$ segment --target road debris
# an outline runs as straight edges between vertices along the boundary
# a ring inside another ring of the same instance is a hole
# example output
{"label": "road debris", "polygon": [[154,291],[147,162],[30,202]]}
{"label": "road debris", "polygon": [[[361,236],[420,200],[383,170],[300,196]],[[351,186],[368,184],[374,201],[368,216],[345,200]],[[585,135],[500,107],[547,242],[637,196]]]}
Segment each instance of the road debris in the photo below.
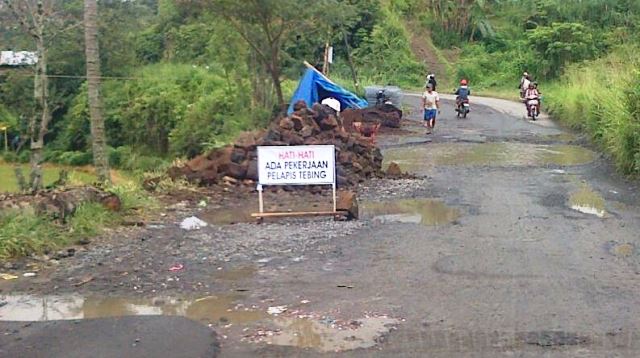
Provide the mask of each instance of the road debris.
{"label": "road debris", "polygon": [[208,224],[204,221],[194,216],[193,216],[186,218],[180,223],[180,227],[185,230],[189,231],[193,230],[197,230],[201,228],[206,227]]}
{"label": "road debris", "polygon": [[182,264],[176,264],[172,266],[168,269],[168,270],[172,272],[176,272],[181,270],[184,269],[184,265]]}
{"label": "road debris", "polygon": [[281,306],[274,306],[270,307],[267,309],[267,313],[272,315],[276,315],[284,313],[288,309],[287,306],[283,305]]}
{"label": "road debris", "polygon": [[18,276],[10,274],[4,273],[0,273],[0,278],[2,278],[4,280],[13,280],[18,278]]}

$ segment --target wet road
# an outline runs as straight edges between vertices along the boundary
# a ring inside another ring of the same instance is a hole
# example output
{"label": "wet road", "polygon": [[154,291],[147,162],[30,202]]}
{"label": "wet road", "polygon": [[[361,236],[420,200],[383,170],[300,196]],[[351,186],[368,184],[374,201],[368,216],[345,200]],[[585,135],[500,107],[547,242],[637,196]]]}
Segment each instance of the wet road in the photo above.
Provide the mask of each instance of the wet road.
{"label": "wet road", "polygon": [[[297,267],[294,276],[270,282],[277,291],[294,285],[307,296],[323,298],[325,308],[340,307],[344,310],[386,312],[406,319],[377,350],[352,351],[344,356],[457,357],[637,357],[640,353],[639,329],[640,325],[640,210],[637,187],[614,174],[613,169],[599,154],[583,146],[584,140],[559,128],[548,120],[534,124],[514,115],[521,106],[517,103],[507,110],[473,105],[469,120],[456,120],[450,101],[445,103],[434,135],[427,137],[417,121],[404,127],[412,132],[380,138],[386,157],[427,178],[414,193],[392,190],[388,193],[368,193],[373,202],[364,203],[364,208],[373,206],[372,225],[338,244],[339,255],[334,261],[317,259]],[[409,119],[419,119],[418,97],[408,97],[405,104],[412,109]],[[349,291],[326,291],[337,283],[348,283],[355,287]],[[332,263],[330,270],[319,274],[317,270],[328,262]],[[380,215],[376,208],[385,207],[388,215]],[[457,213],[447,215],[447,208],[454,208]],[[443,204],[434,207],[433,199]]]}
{"label": "wet road", "polygon": [[[451,101],[445,101],[434,135],[426,136],[420,124],[419,97],[405,96],[407,120],[402,131],[393,131],[378,138],[388,164],[391,160],[420,178],[394,181],[375,181],[360,188],[362,225],[349,227],[345,234],[313,245],[314,237],[321,234],[301,230],[301,224],[289,223],[285,228],[310,242],[302,255],[231,261],[231,271],[211,275],[221,293],[211,298],[177,299],[127,298],[49,297],[47,302],[67,319],[110,316],[155,314],[184,316],[196,321],[211,322],[221,337],[222,357],[320,356],[339,350],[344,357],[635,357],[640,355],[640,212],[637,186],[614,174],[612,166],[580,136],[565,131],[546,118],[534,123],[521,119],[522,105],[493,99],[473,99],[469,119],[456,119]],[[0,318],[27,306],[22,317],[33,314],[29,297],[13,297],[0,312]],[[91,283],[77,289],[91,291]],[[180,279],[188,280],[188,269]],[[45,313],[35,310],[37,318]]]}

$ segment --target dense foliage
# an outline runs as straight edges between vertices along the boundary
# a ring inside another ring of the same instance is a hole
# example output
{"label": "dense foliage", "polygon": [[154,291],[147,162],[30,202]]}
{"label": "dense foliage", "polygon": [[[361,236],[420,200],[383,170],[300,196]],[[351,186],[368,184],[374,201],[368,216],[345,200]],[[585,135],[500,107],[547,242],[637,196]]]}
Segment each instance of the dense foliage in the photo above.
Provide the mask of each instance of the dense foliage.
{"label": "dense foliage", "polygon": [[[447,61],[447,73],[438,74],[445,84],[465,76],[475,89],[508,89],[513,92],[524,69],[533,74],[549,97],[549,105],[569,122],[589,132],[612,151],[624,151],[617,163],[627,172],[637,172],[637,140],[604,127],[594,120],[578,120],[577,108],[591,108],[587,97],[573,90],[585,85],[582,72],[601,79],[603,73],[621,80],[607,84],[617,107],[627,109],[610,113],[630,134],[637,129],[629,120],[637,117],[633,84],[621,79],[636,78],[638,66],[624,56],[633,52],[640,23],[640,2],[633,0],[343,0],[296,1],[278,0],[237,2],[224,0],[99,1],[99,34],[103,79],[103,99],[110,157],[113,166],[132,169],[154,168],[176,157],[190,157],[231,140],[241,130],[263,126],[280,111],[279,98],[288,99],[303,68],[303,59],[321,68],[325,43],[333,44],[335,56],[330,75],[353,90],[355,79],[362,84],[394,84],[406,88],[419,88],[423,83],[425,64],[413,54],[412,34],[428,35],[440,60]],[[72,27],[51,40],[49,55],[50,91],[54,109],[53,120],[46,141],[46,159],[67,164],[87,164],[91,159],[82,34],[80,27]],[[0,71],[0,122],[10,125],[10,137],[27,132],[25,119],[34,115],[33,78],[29,69]],[[32,43],[0,8],[4,49],[30,50]],[[66,24],[82,19],[82,0],[57,1]],[[609,62],[624,58],[625,66],[609,66]],[[13,159],[28,159],[28,155],[9,155]],[[627,138],[614,146],[612,138]]]}

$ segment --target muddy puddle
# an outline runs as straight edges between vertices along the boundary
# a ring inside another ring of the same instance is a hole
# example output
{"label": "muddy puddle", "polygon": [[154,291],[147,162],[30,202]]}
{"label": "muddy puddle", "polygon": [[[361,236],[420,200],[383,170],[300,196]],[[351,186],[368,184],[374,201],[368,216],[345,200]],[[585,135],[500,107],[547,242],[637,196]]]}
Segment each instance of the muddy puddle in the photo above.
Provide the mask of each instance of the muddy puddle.
{"label": "muddy puddle", "polygon": [[204,211],[198,214],[199,218],[210,224],[219,225],[225,225],[249,222],[253,222],[256,220],[250,216],[252,212],[258,211],[254,208],[243,207],[239,208],[212,209]]}
{"label": "muddy puddle", "polygon": [[346,327],[313,319],[305,318],[275,318],[274,323],[277,328],[277,333],[257,340],[273,345],[290,346],[307,349],[311,349],[321,352],[337,352],[363,348],[370,348],[375,346],[381,337],[390,331],[394,326],[398,324],[398,320],[387,317],[369,317],[352,321]]}
{"label": "muddy puddle", "polygon": [[[326,211],[332,209],[331,194],[317,195],[311,195],[308,193],[294,194],[298,200],[290,200],[291,198],[283,200],[282,194],[269,192],[265,194],[265,204],[264,208],[265,212],[280,212],[303,211]],[[228,225],[242,223],[252,223],[257,220],[250,215],[259,211],[257,193],[255,197],[255,202],[244,203],[240,206],[210,209],[205,209],[201,212],[197,213],[197,217],[209,224],[218,225]]]}
{"label": "muddy puddle", "polygon": [[440,200],[434,199],[407,199],[403,200],[382,202],[364,202],[360,204],[360,216],[364,219],[369,219],[375,222],[382,223],[410,223],[421,224],[427,226],[436,226],[448,224],[453,222],[459,218],[461,213],[459,209],[450,207]]}
{"label": "muddy puddle", "polygon": [[574,210],[587,214],[595,215],[602,218],[606,216],[605,205],[605,201],[601,194],[593,190],[589,185],[584,184],[577,190],[570,194],[568,205]]}
{"label": "muddy puddle", "polygon": [[255,276],[257,272],[257,268],[254,266],[243,266],[235,268],[227,269],[222,269],[214,272],[213,277],[218,280],[235,281],[243,280]]}
{"label": "muddy puddle", "polygon": [[439,144],[431,144],[410,148],[394,148],[384,151],[384,159],[386,163],[397,162],[404,171],[418,173],[433,166],[534,166],[557,165],[566,166],[586,164],[596,159],[596,153],[585,148],[571,145],[549,145],[518,143],[480,143],[476,144],[458,143],[443,143]]}
{"label": "muddy puddle", "polygon": [[629,243],[622,243],[610,242],[604,245],[605,250],[614,256],[621,257],[630,257],[635,255],[638,250],[635,244]]}
{"label": "muddy puddle", "polygon": [[112,317],[161,315],[168,316],[182,316],[207,324],[212,324],[227,328],[238,324],[242,329],[243,340],[251,342],[311,349],[321,352],[331,352],[373,347],[379,343],[381,337],[390,332],[400,321],[386,316],[368,317],[356,320],[340,321],[313,314],[272,315],[267,313],[268,310],[242,306],[236,302],[244,297],[233,293],[232,295],[209,296],[191,300],[170,297],[142,298],[100,297],[85,297],[78,295],[55,295],[45,296],[23,295],[10,295],[0,296],[0,321],[36,321],[71,320]]}
{"label": "muddy puddle", "polygon": [[257,321],[268,316],[265,312],[236,305],[235,301],[241,299],[242,295],[227,295],[209,296],[190,300],[167,297],[145,298],[101,297],[85,297],[78,295],[58,295],[44,296],[22,295],[0,296],[0,301],[5,303],[0,309],[0,320],[13,321],[40,321],[129,316],[159,315],[184,316],[197,321],[211,323],[244,323]]}

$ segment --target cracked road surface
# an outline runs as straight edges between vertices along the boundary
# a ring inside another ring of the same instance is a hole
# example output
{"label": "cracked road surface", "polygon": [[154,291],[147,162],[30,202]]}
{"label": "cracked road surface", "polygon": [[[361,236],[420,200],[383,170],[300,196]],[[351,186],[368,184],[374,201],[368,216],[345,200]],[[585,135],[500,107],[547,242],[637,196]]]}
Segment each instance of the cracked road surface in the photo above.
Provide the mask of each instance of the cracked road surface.
{"label": "cracked road surface", "polygon": [[[314,243],[312,237],[302,250],[231,258],[225,265],[232,267],[227,276],[212,277],[217,264],[192,263],[181,277],[182,281],[211,279],[208,295],[242,291],[232,302],[263,312],[250,319],[216,316],[212,326],[220,336],[221,357],[265,356],[319,356],[374,357],[636,357],[640,355],[640,207],[637,185],[615,174],[612,165],[580,136],[560,128],[546,117],[535,123],[522,119],[523,106],[513,102],[472,97],[472,111],[467,119],[456,119],[451,100],[444,100],[434,135],[426,136],[420,123],[419,97],[408,94],[405,98],[406,121],[402,130],[389,131],[378,138],[387,164],[392,160],[417,175],[418,179],[375,180],[358,188],[363,218],[358,226],[336,223],[326,228],[339,231],[345,225],[344,234]],[[307,314],[328,327],[341,320],[347,325],[361,326],[364,333],[339,334],[296,320]],[[295,221],[283,226],[268,226],[304,238],[308,225]],[[176,303],[170,312],[197,320],[201,317],[188,307],[182,312]],[[108,295],[135,296],[127,286],[108,291]],[[53,294],[51,286],[31,287],[30,294]],[[282,306],[287,308],[280,318],[264,313],[269,308]],[[74,290],[86,296],[92,295],[92,282]],[[148,246],[144,255],[161,255]],[[180,345],[180,331],[170,338]],[[29,291],[26,285],[16,285],[16,291]],[[151,236],[163,241],[164,230]],[[197,241],[206,246],[206,232]],[[248,238],[254,230],[244,228]],[[140,245],[153,245],[151,238]],[[203,295],[196,289],[190,295]]]}

